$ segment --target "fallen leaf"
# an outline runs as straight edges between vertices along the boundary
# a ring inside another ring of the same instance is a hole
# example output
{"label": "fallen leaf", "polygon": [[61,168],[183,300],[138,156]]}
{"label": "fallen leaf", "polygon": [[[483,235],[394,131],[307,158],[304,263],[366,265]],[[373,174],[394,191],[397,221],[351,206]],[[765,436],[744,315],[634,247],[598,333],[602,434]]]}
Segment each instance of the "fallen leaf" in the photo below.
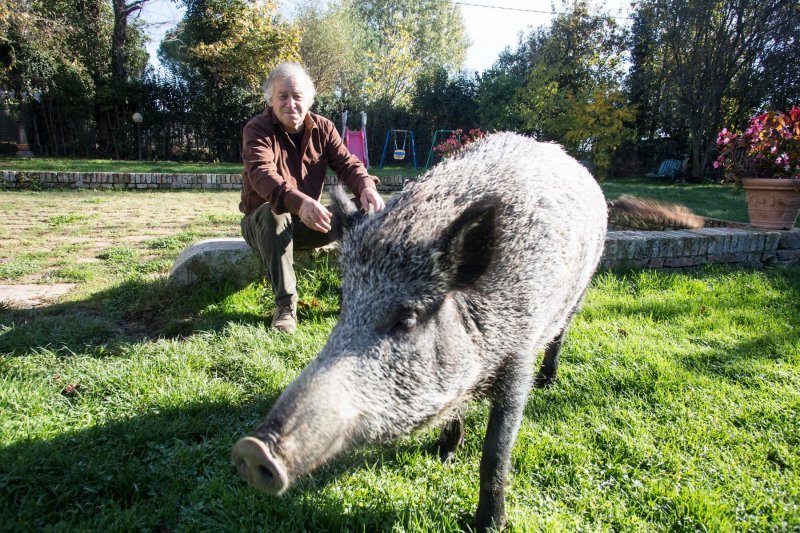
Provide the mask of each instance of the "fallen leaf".
{"label": "fallen leaf", "polygon": [[61,392],[62,395],[69,397],[74,397],[79,395],[86,391],[85,387],[78,384],[67,384]]}

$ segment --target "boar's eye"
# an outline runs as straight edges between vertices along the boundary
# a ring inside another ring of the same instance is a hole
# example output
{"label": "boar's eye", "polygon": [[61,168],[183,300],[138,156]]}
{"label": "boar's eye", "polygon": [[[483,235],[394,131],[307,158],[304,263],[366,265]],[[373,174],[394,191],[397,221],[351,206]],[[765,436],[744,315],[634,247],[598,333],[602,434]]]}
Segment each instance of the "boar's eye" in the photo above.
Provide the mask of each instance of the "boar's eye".
{"label": "boar's eye", "polygon": [[405,310],[399,313],[394,324],[390,329],[390,334],[395,334],[410,331],[417,325],[417,316],[416,312],[409,310]]}

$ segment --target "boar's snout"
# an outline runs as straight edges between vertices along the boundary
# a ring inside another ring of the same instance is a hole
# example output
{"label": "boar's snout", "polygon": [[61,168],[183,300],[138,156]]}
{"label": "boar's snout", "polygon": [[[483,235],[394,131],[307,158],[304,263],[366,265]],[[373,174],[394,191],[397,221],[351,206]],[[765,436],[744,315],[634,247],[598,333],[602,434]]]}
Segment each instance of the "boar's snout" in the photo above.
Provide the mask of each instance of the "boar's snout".
{"label": "boar's snout", "polygon": [[287,489],[289,484],[286,471],[279,460],[271,453],[265,443],[253,437],[249,436],[240,439],[232,449],[232,460],[240,476],[256,489],[275,495],[279,495]]}

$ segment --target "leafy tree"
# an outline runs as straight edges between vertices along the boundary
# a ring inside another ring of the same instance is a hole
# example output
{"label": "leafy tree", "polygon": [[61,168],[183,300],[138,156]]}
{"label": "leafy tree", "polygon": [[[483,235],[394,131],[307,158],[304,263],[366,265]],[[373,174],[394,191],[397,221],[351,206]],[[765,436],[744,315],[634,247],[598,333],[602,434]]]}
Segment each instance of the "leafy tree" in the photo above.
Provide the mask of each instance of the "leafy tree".
{"label": "leafy tree", "polygon": [[365,83],[364,92],[369,102],[383,102],[391,106],[400,107],[406,107],[410,102],[412,88],[421,64],[412,54],[412,43],[410,33],[400,27],[392,29],[385,29],[380,38],[380,43],[377,49],[367,52],[367,57],[369,61],[369,73]]}
{"label": "leafy tree", "polygon": [[463,72],[451,77],[443,67],[426,70],[417,78],[412,105],[418,121],[428,130],[433,131],[439,129],[456,129],[471,130],[479,125],[476,102],[477,90],[477,81],[475,77]]}
{"label": "leafy tree", "polygon": [[337,99],[345,102],[362,96],[369,65],[367,61],[365,52],[373,44],[372,36],[349,2],[333,4],[324,9],[312,1],[300,7],[295,21],[301,29],[300,54],[302,62],[315,82],[316,88],[321,97],[335,94]]}
{"label": "leafy tree", "polygon": [[491,119],[484,127],[501,127],[527,131],[542,139],[560,142],[576,157],[591,157],[597,171],[601,176],[608,171],[614,152],[632,134],[629,123],[634,117],[621,91],[623,40],[615,21],[608,16],[591,14],[589,4],[583,0],[564,5],[565,13],[555,17],[551,27],[531,31],[520,43],[516,51],[506,51],[492,69],[483,75],[478,99],[481,117]]}
{"label": "leafy tree", "polygon": [[244,0],[185,0],[186,11],[183,19],[176,29],[169,33],[160,47],[159,55],[171,69],[184,78],[202,77],[213,87],[217,89],[233,84],[257,91],[270,69],[281,61],[298,58],[299,32],[295,26],[281,22],[277,13],[277,3],[270,1]]}
{"label": "leafy tree", "polygon": [[627,125],[632,123],[634,114],[623,93],[617,87],[609,88],[601,84],[595,87],[587,101],[568,107],[567,123],[571,126],[563,133],[567,146],[572,146],[574,153],[588,154],[597,174],[601,176],[606,175],[611,167],[614,154],[622,144],[634,140],[634,130]]}
{"label": "leafy tree", "polygon": [[800,69],[796,67],[800,62],[800,2],[783,4],[771,17],[781,22],[777,24],[770,24],[773,35],[763,52],[763,57],[758,63],[762,69],[761,76],[757,77],[759,88],[764,95],[762,103],[764,107],[774,110],[788,110],[793,106],[800,105]]}
{"label": "leafy tree", "polygon": [[132,14],[140,12],[143,7],[149,0],[133,0],[129,2],[126,0],[111,0],[112,2],[114,17],[114,22],[111,46],[111,82],[117,85],[125,83],[128,77],[128,59],[132,54],[134,47],[130,47],[128,42],[129,36],[128,26],[129,18]]}
{"label": "leafy tree", "polygon": [[526,63],[527,57],[525,53],[526,47],[521,40],[515,52],[508,48],[501,52],[495,64],[480,75],[476,103],[481,126],[488,130],[499,130],[524,131],[524,125],[520,114],[516,108],[519,95],[531,70],[531,66]]}
{"label": "leafy tree", "polygon": [[278,62],[299,59],[300,32],[297,26],[281,21],[275,2],[254,0],[185,0],[186,10],[183,19],[173,31],[169,32],[159,47],[159,57],[175,77],[183,80],[187,89],[189,110],[187,116],[191,126],[190,137],[196,141],[192,157],[207,159],[237,159],[241,142],[241,129],[246,121],[264,106],[260,88],[265,76]]}
{"label": "leafy tree", "polygon": [[378,35],[387,35],[389,29],[398,28],[409,33],[412,57],[424,68],[435,66],[443,66],[450,74],[454,74],[463,64],[469,44],[463,19],[459,8],[448,0],[353,0],[353,4],[369,27]]}
{"label": "leafy tree", "polygon": [[[691,157],[692,176],[699,177],[710,162],[716,134],[724,123],[740,122],[765,100],[773,82],[766,68],[779,51],[790,50],[797,37],[789,30],[797,28],[797,3],[793,0],[643,0],[637,10],[632,40],[634,45],[633,66],[628,83],[630,94],[644,116],[656,117],[658,122],[642,118],[639,122],[639,132],[652,136],[685,128]],[[792,80],[790,72],[783,80]],[[778,67],[780,61],[771,63]]]}
{"label": "leafy tree", "polygon": [[666,125],[677,123],[680,119],[673,108],[669,107],[673,99],[666,92],[670,87],[666,82],[667,72],[664,63],[666,57],[661,50],[657,35],[657,24],[653,23],[653,5],[640,5],[634,14],[632,28],[628,43],[631,59],[631,65],[626,81],[626,90],[629,100],[636,109],[635,127],[638,138],[650,139],[655,137],[659,131],[668,132]]}
{"label": "leafy tree", "polygon": [[376,44],[372,45],[366,55],[370,68],[365,90],[371,101],[385,101],[395,105],[408,105],[417,75],[428,69],[442,67],[453,75],[463,64],[469,43],[459,7],[446,0],[352,0],[354,9],[359,13],[365,25],[370,29]]}
{"label": "leafy tree", "polygon": [[[32,111],[26,121],[32,128],[36,146],[42,151],[55,154],[75,153],[79,148],[87,154],[96,145],[107,147],[127,145],[125,128],[119,128],[119,114],[110,100],[116,89],[109,86],[113,21],[113,14],[110,3],[104,0],[26,0],[15,2],[0,0],[0,56],[5,67],[0,75],[2,86],[15,91],[19,107]],[[145,63],[144,37],[138,26],[127,27],[129,45],[124,60],[127,72],[142,71]]]}

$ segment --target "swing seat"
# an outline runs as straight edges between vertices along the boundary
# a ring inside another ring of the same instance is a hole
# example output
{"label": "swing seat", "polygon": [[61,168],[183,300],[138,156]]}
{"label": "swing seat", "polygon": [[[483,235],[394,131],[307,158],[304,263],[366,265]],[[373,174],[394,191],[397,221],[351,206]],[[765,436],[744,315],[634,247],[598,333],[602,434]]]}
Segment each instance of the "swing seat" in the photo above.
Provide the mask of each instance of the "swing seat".
{"label": "swing seat", "polygon": [[406,151],[402,149],[398,149],[393,151],[393,156],[395,160],[400,160],[404,159],[406,155]]}

